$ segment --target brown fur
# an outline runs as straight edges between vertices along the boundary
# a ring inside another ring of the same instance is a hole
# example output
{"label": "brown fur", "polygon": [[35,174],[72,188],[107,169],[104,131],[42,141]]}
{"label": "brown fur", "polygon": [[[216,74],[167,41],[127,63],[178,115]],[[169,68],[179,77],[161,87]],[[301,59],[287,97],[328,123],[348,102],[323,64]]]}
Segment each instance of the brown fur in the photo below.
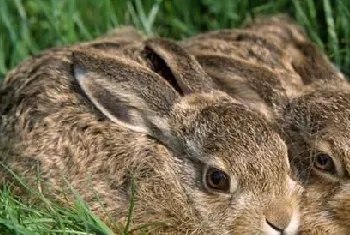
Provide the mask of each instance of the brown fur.
{"label": "brown fur", "polygon": [[[173,42],[162,39],[136,40],[129,44],[122,38],[113,38],[87,43],[48,50],[23,62],[8,74],[0,93],[1,134],[0,143],[1,162],[25,178],[29,185],[38,189],[46,196],[65,204],[73,202],[73,196],[63,178],[64,177],[87,202],[91,209],[107,221],[107,217],[101,207],[100,202],[116,224],[124,225],[127,217],[132,183],[136,186],[135,208],[133,214],[133,228],[148,222],[164,222],[163,226],[155,228],[155,234],[279,234],[267,225],[265,220],[282,229],[293,223],[293,227],[283,234],[294,234],[297,227],[299,187],[290,181],[286,146],[260,114],[249,109],[247,102],[241,102],[215,89],[212,81],[194,58]],[[218,193],[205,188],[202,175],[209,166],[221,169],[231,177],[232,184],[237,184],[237,190],[227,193]],[[1,178],[13,179],[5,170],[1,169]]]}
{"label": "brown fur", "polygon": [[[280,131],[287,143],[290,159],[295,173],[304,184],[305,192],[302,205],[303,216],[301,234],[323,235],[328,234],[350,234],[350,193],[349,189],[350,181],[350,157],[349,153],[350,127],[350,87],[344,76],[312,42],[306,37],[302,29],[286,16],[273,16],[259,19],[249,24],[243,29],[209,32],[184,41],[183,45],[189,52],[194,54],[200,63],[221,89],[236,98],[256,102],[251,107],[263,113]],[[319,151],[327,152],[341,168],[333,174],[327,173],[321,173],[314,168],[315,154]]]}

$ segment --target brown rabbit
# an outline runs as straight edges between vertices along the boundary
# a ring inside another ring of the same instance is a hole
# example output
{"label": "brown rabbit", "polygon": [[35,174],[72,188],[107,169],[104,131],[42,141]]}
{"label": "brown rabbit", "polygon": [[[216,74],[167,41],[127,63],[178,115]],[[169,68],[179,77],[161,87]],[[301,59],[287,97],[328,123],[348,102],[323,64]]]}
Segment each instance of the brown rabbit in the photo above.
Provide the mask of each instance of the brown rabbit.
{"label": "brown rabbit", "polygon": [[[22,63],[9,73],[1,90],[0,154],[2,163],[25,178],[29,185],[39,188],[44,195],[65,203],[74,201],[63,176],[87,202],[91,209],[106,220],[105,214],[101,207],[101,203],[117,225],[123,225],[127,218],[132,185],[136,185],[135,206],[132,219],[133,227],[152,222],[165,222],[161,226],[149,228],[156,234],[226,234],[287,235],[296,234],[299,222],[298,201],[301,188],[290,179],[286,146],[261,115],[223,92],[215,90],[215,85],[195,59],[174,42],[165,39],[154,38],[126,45],[127,51],[133,47],[131,55],[122,50],[119,55],[95,47],[97,43],[90,47],[86,44],[48,50]],[[3,168],[0,175],[11,181],[11,175]],[[141,62],[131,59],[135,55]]]}
{"label": "brown rabbit", "polygon": [[194,54],[203,68],[213,79],[221,89],[236,98],[247,102],[254,101],[251,107],[257,109],[271,120],[275,119],[275,126],[287,142],[290,160],[296,174],[304,184],[305,190],[302,205],[303,216],[300,234],[324,235],[329,234],[350,234],[350,151],[350,87],[344,76],[313,43],[303,36],[299,27],[286,17],[274,16],[250,24],[244,29],[209,32],[184,41],[183,45],[185,49]]}

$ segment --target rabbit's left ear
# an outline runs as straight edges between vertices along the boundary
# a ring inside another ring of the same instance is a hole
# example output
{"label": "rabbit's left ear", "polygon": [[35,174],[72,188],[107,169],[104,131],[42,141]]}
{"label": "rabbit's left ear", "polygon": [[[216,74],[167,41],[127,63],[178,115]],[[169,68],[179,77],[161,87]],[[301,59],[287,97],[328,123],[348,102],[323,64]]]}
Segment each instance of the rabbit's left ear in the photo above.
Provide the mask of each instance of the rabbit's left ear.
{"label": "rabbit's left ear", "polygon": [[160,76],[130,60],[119,58],[115,58],[84,51],[75,51],[73,54],[73,67],[74,71],[73,76],[80,89],[91,102],[95,108],[105,115],[109,120],[117,124],[135,132],[144,133],[157,139],[162,142],[166,142],[169,138],[170,132],[170,128],[168,125],[167,115],[178,98],[179,97],[175,90],[165,81]]}

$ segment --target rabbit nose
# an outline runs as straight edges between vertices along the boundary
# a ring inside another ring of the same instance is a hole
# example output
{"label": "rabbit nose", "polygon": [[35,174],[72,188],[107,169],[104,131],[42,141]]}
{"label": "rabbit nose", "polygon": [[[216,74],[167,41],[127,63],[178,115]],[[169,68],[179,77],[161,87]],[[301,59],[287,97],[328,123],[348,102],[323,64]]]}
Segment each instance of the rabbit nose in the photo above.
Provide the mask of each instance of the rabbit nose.
{"label": "rabbit nose", "polygon": [[279,201],[275,201],[269,205],[266,209],[265,214],[266,224],[267,222],[268,226],[277,231],[281,233],[279,234],[284,234],[284,232],[290,224],[291,223],[293,211],[292,206],[287,206],[290,204],[283,200],[277,200]]}
{"label": "rabbit nose", "polygon": [[283,235],[283,233],[285,230],[285,228],[280,228],[279,226],[272,223],[267,220],[266,221],[266,222],[270,227],[278,232],[282,235]]}

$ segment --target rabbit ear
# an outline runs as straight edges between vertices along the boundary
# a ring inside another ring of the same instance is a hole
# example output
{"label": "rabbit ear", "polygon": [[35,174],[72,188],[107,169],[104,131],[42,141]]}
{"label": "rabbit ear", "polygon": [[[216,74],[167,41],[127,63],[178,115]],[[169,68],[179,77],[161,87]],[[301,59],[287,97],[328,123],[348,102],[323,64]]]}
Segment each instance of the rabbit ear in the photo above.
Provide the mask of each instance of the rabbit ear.
{"label": "rabbit ear", "polygon": [[137,30],[134,26],[128,25],[123,25],[111,30],[101,37],[96,39],[99,40],[107,39],[112,40],[116,40],[120,39],[136,41],[137,40],[143,40],[146,36],[141,31]]}
{"label": "rabbit ear", "polygon": [[220,88],[231,96],[241,101],[241,102],[263,114],[268,120],[272,120],[273,116],[273,106],[279,102],[283,103],[287,96],[284,92],[285,91],[280,81],[274,73],[264,68],[245,61],[243,61],[237,58],[214,54],[207,54],[203,55],[196,55],[196,58],[202,66],[205,71],[213,78],[213,80]]}
{"label": "rabbit ear", "polygon": [[82,46],[86,45],[90,48],[101,50],[108,54],[114,54],[119,53],[129,46],[135,44],[139,43],[141,44],[145,37],[145,36],[142,32],[137,30],[134,26],[121,26],[114,29],[105,34],[100,37],[96,38],[92,41],[82,43],[78,46]]}
{"label": "rabbit ear", "polygon": [[210,91],[214,88],[214,84],[212,80],[205,72],[193,56],[188,53],[178,44],[168,39],[152,38],[145,41],[145,48],[144,55],[148,61],[153,70],[165,78],[181,95],[185,95],[194,92]]}
{"label": "rabbit ear", "polygon": [[331,82],[345,82],[345,77],[335,65],[330,62],[326,55],[313,43],[308,41],[306,42],[302,42],[296,43],[296,50],[293,51],[293,54],[291,54],[293,67],[303,80],[306,85],[316,82],[320,81]]}
{"label": "rabbit ear", "polygon": [[133,131],[147,134],[161,140],[167,139],[170,132],[167,122],[166,115],[179,95],[161,78],[156,74],[152,73],[149,69],[140,66],[132,61],[112,58],[105,56],[79,51],[73,52],[74,72],[74,77],[81,89],[94,105],[99,110],[112,121]]}
{"label": "rabbit ear", "polygon": [[298,41],[300,42],[308,40],[307,34],[303,28],[299,25],[298,25],[296,21],[286,14],[282,13],[278,14],[272,15],[259,16],[253,20],[245,23],[244,28],[258,32],[262,33],[263,36],[269,37],[273,35],[279,38],[281,43],[290,43],[294,41]]}

